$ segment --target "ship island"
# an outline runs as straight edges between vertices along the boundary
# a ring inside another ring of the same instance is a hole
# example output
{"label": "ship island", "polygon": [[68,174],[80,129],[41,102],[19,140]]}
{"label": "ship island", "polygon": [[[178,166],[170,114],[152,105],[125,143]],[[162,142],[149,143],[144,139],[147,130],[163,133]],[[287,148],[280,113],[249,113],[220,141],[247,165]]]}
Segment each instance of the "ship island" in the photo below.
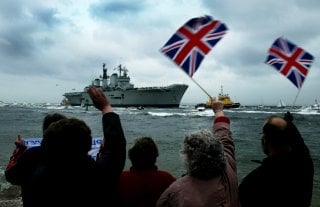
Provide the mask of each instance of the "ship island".
{"label": "ship island", "polygon": [[[222,102],[224,106],[225,109],[235,108],[239,108],[241,103],[232,101],[229,95],[229,94],[223,92],[223,86],[221,86],[221,90],[219,94],[218,95],[218,101]],[[212,106],[211,100],[209,97],[209,100],[205,103],[200,103],[195,105],[195,108],[200,111],[205,110],[207,108],[211,108]]]}
{"label": "ship island", "polygon": [[128,69],[120,64],[120,65],[115,68],[118,72],[114,73],[110,76],[108,74],[108,69],[106,68],[106,64],[103,64],[103,72],[102,76],[93,80],[91,84],[85,87],[83,91],[77,92],[68,92],[63,94],[64,98],[62,102],[65,104],[73,106],[89,106],[93,104],[87,92],[90,87],[98,87],[102,89],[107,97],[111,105],[115,107],[136,107],[140,108],[147,107],[157,107],[162,108],[179,107],[182,98],[188,87],[188,85],[184,84],[172,84],[167,86],[151,87],[136,87],[130,82],[130,78],[128,75]]}

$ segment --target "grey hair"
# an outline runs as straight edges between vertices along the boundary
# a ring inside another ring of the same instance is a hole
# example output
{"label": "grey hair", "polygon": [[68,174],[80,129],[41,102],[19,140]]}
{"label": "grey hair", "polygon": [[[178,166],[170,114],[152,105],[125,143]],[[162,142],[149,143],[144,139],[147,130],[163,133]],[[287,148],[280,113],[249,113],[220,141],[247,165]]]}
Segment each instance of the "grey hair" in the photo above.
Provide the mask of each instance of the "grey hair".
{"label": "grey hair", "polygon": [[209,130],[201,129],[185,137],[183,148],[181,151],[181,155],[183,156],[185,164],[187,169],[187,173],[191,176],[204,180],[210,179],[217,176],[221,175],[225,168],[226,162],[224,154],[223,145]]}

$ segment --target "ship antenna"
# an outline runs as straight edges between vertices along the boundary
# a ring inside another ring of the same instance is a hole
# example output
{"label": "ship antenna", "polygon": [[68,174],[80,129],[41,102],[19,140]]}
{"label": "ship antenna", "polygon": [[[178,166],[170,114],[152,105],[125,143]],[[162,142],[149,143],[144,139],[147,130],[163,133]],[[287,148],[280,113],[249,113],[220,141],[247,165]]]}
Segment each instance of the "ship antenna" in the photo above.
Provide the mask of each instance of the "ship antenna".
{"label": "ship antenna", "polygon": [[107,68],[104,66],[107,64],[103,63],[103,79],[107,79]]}
{"label": "ship antenna", "polygon": [[221,85],[220,95],[222,96],[223,94],[223,86]]}
{"label": "ship antenna", "polygon": [[122,67],[124,68],[122,69],[124,73],[124,76],[127,76],[127,73],[128,71],[126,67]]}
{"label": "ship antenna", "polygon": [[118,69],[119,71],[119,77],[121,77],[121,73],[123,70],[121,64],[119,64],[118,68],[113,69],[116,70]]}
{"label": "ship antenna", "polygon": [[120,63],[119,68],[119,75],[121,78],[122,67]]}

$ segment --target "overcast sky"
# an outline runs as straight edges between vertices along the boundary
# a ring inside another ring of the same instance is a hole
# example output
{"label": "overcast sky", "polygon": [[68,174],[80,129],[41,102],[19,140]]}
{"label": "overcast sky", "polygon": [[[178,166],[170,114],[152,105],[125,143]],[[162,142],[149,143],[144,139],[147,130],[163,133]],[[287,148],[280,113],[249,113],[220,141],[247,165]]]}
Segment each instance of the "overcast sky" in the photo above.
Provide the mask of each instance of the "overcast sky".
{"label": "overcast sky", "polygon": [[228,32],[207,55],[193,77],[201,86],[213,96],[217,96],[221,85],[233,100],[245,105],[254,104],[276,105],[281,98],[287,105],[291,105],[298,92],[297,88],[285,77],[264,62],[267,56],[267,52],[274,40],[282,36],[306,50],[314,56],[314,62],[304,83],[297,100],[297,105],[310,105],[320,98],[319,66],[320,48],[320,0],[270,0],[266,1],[256,0],[163,0],[159,1],[149,0],[60,0],[53,1],[33,0],[0,0],[0,101],[9,102],[30,102],[59,103],[63,98],[62,94],[73,90],[80,91],[102,72],[102,64],[106,63],[110,75],[118,64],[123,64],[129,71],[132,82],[136,86],[163,86],[174,83],[187,83],[189,87],[183,98],[181,103],[199,103],[207,100],[207,95],[179,68],[159,51],[176,30],[191,18],[208,15],[225,23],[228,28]]}

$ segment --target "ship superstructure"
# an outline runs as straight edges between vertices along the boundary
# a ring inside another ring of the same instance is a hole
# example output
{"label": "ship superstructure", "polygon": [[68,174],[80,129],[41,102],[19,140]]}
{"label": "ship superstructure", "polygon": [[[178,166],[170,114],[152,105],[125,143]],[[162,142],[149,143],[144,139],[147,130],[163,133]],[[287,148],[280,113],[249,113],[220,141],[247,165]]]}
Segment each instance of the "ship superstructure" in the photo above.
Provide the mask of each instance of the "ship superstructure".
{"label": "ship superstructure", "polygon": [[127,73],[129,71],[121,65],[117,66],[118,73],[114,73],[110,76],[106,73],[108,72],[105,64],[103,64],[103,73],[101,77],[97,78],[92,81],[91,85],[85,87],[83,92],[70,92],[63,94],[67,99],[68,103],[73,106],[78,106],[93,105],[87,91],[91,86],[102,88],[109,100],[112,106],[129,107],[129,106],[140,107],[179,107],[182,98],[184,94],[188,87],[188,85],[184,84],[173,84],[168,86],[160,87],[136,87],[130,82],[130,78]]}

